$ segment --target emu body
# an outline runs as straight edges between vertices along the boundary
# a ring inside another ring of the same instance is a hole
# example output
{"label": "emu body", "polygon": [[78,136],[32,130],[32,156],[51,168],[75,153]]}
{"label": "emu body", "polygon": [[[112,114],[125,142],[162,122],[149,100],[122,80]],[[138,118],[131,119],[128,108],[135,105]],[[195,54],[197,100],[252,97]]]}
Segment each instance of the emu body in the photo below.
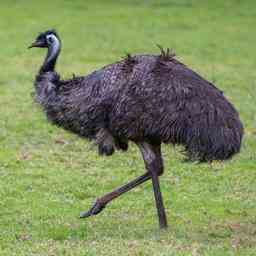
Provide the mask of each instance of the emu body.
{"label": "emu body", "polygon": [[82,137],[97,140],[100,154],[112,155],[115,149],[127,150],[129,141],[136,142],[141,152],[145,163],[146,173],[128,184],[98,199],[89,211],[81,213],[81,217],[87,217],[99,213],[105,206],[110,201],[138,185],[150,179],[152,180],[158,212],[160,227],[166,227],[167,223],[161,195],[158,177],[163,173],[163,166],[161,154],[161,143],[183,144],[187,158],[199,161],[225,160],[231,157],[240,150],[243,128],[236,110],[219,89],[183,64],[178,61],[168,52],[162,51],[160,55],[145,55],[129,56],[118,62],[114,63],[83,77],[78,77],[65,81],[61,80],[59,76],[54,70],[61,44],[58,35],[53,31],[47,31],[39,35],[32,47],[43,47],[48,48],[47,56],[35,80],[36,99],[42,106],[48,118],[52,123],[78,134]]}

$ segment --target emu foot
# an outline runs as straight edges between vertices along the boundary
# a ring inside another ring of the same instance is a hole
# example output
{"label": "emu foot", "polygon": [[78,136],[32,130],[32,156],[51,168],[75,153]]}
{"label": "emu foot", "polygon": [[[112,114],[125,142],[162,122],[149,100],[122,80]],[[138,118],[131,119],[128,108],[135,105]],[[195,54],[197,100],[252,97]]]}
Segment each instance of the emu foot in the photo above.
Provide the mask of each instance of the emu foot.
{"label": "emu foot", "polygon": [[81,212],[80,214],[80,218],[85,218],[93,215],[97,215],[99,213],[104,209],[106,205],[101,203],[98,201],[96,201],[91,208],[87,211]]}

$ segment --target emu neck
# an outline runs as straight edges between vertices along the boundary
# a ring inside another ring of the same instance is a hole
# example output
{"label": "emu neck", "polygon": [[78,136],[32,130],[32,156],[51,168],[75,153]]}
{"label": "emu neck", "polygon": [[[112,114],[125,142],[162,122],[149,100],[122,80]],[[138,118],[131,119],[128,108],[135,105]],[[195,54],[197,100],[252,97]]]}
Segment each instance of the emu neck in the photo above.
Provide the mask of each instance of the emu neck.
{"label": "emu neck", "polygon": [[48,47],[48,51],[46,57],[42,66],[40,70],[40,73],[42,73],[54,71],[56,62],[60,52],[61,46],[60,48],[60,43],[59,41],[55,41],[53,44]]}

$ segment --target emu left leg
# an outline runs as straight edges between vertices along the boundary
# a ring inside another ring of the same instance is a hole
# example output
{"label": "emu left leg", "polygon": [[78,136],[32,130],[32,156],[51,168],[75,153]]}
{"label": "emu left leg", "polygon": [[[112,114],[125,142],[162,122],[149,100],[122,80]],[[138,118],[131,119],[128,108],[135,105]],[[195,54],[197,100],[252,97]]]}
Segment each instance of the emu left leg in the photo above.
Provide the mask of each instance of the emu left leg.
{"label": "emu left leg", "polygon": [[159,176],[163,174],[163,165],[161,151],[161,145],[155,145],[145,142],[143,142],[138,144],[139,147],[141,151],[145,164],[146,168],[149,172],[151,176],[154,194],[159,221],[160,228],[167,228],[167,220],[164,206],[159,182]]}

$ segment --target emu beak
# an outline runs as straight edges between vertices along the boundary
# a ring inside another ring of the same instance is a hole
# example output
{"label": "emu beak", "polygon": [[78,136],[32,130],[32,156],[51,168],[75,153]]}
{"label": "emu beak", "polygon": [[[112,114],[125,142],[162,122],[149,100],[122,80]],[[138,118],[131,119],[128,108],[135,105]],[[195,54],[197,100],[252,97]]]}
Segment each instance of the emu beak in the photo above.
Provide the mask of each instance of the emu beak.
{"label": "emu beak", "polygon": [[28,48],[29,49],[35,47],[40,47],[38,48],[44,47],[44,42],[38,41],[36,41],[32,43]]}
{"label": "emu beak", "polygon": [[28,45],[28,49],[35,47],[36,47],[36,42],[32,43],[29,47]]}

